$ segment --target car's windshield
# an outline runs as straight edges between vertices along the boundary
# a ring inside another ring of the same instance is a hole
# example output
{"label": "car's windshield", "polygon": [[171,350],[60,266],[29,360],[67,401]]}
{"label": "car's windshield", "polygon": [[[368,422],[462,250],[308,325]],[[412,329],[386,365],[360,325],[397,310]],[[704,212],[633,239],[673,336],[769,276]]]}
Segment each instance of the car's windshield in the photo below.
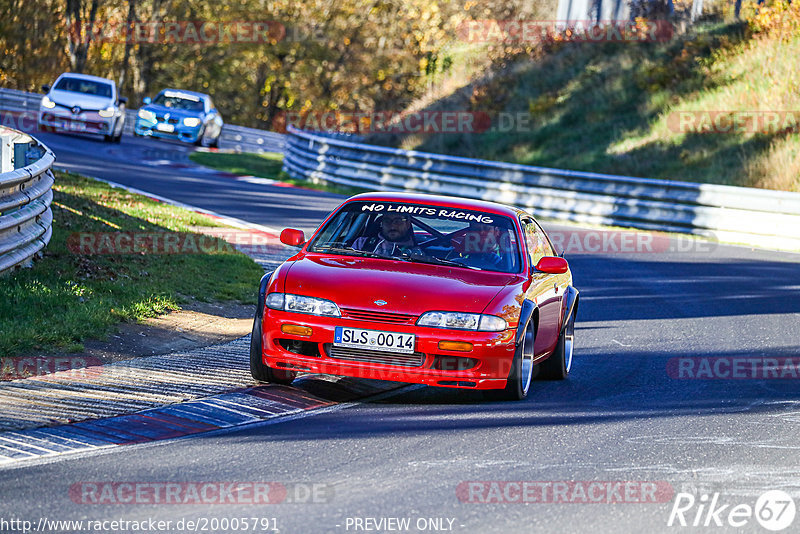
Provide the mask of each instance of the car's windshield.
{"label": "car's windshield", "polygon": [[71,77],[62,77],[53,89],[57,90],[78,93],[101,97],[111,98],[112,94],[112,87],[110,84],[97,81]]}
{"label": "car's windshield", "polygon": [[491,213],[412,203],[384,202],[350,202],[344,206],[329,220],[309,247],[308,251],[386,258],[508,273],[519,272],[521,264],[514,223],[511,218]]}
{"label": "car's windshield", "polygon": [[203,112],[204,108],[204,103],[197,97],[183,93],[163,92],[158,95],[153,102],[155,104],[180,110],[195,111]]}

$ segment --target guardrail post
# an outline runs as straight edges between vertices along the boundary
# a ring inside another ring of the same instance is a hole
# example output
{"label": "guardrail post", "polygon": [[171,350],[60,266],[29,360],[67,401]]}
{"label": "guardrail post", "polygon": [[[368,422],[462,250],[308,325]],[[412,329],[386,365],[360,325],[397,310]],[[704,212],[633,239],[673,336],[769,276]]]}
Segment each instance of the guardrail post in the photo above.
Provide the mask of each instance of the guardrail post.
{"label": "guardrail post", "polygon": [[0,138],[0,173],[8,172],[14,169],[13,161],[14,157],[14,152],[12,143],[13,141],[13,136],[7,135],[2,135]]}
{"label": "guardrail post", "polygon": [[22,143],[14,143],[13,148],[13,168],[16,169],[24,167],[39,158],[34,158],[31,152],[31,143],[27,142]]}

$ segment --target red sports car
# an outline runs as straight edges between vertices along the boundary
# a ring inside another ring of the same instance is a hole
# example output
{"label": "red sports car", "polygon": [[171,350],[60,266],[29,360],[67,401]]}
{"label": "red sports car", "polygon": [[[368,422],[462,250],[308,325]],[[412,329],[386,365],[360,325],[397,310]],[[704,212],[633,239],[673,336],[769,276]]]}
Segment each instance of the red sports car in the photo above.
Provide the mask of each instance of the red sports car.
{"label": "red sports car", "polygon": [[548,237],[534,218],[525,211],[489,202],[419,194],[372,193],[353,196],[333,211],[308,241],[300,230],[286,229],[280,234],[282,242],[302,249],[262,279],[251,341],[251,373],[257,381],[290,384],[299,371],[492,391],[494,395],[511,400],[526,398],[533,378],[565,379],[571,366],[578,297],[566,259],[557,256]]}

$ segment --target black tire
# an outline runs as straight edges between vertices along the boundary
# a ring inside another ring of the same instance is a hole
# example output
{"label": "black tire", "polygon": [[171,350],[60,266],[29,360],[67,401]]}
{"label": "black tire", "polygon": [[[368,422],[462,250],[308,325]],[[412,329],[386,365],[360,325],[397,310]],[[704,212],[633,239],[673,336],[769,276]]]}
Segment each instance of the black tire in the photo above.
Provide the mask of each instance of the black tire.
{"label": "black tire", "polygon": [[122,133],[118,134],[120,135],[114,137],[112,141],[116,144],[120,144],[121,142],[122,137]]}
{"label": "black tire", "polygon": [[571,367],[574,345],[574,327],[577,305],[571,314],[568,318],[559,336],[559,340],[552,355],[539,364],[540,368],[540,372],[538,378],[544,380],[564,380],[569,374]]}
{"label": "black tire", "polygon": [[204,146],[203,144],[203,140],[205,133],[205,128],[203,128],[199,134],[195,142],[194,143],[195,146],[200,146],[200,147]]}
{"label": "black tire", "polygon": [[526,327],[525,332],[516,349],[506,386],[503,390],[490,390],[486,391],[487,397],[493,400],[518,401],[525,399],[528,395],[533,379],[535,367],[533,363],[534,351],[534,333],[531,323]]}
{"label": "black tire", "polygon": [[255,314],[250,345],[250,368],[252,377],[259,382],[272,383],[287,385],[291,384],[296,376],[296,372],[274,369],[268,366],[263,362],[262,347],[262,323],[263,305],[259,303],[259,308]]}
{"label": "black tire", "polygon": [[104,133],[104,142],[111,142],[113,141],[113,137],[110,135],[105,135]]}
{"label": "black tire", "polygon": [[209,146],[212,148],[219,148],[219,140],[220,136],[217,136],[210,144]]}

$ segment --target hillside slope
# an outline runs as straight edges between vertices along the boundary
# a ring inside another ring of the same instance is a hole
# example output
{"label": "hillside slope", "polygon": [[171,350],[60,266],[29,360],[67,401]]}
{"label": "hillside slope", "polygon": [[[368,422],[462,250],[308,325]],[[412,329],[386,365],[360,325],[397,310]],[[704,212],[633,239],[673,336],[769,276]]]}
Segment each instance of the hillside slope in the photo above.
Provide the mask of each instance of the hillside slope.
{"label": "hillside slope", "polygon": [[[464,88],[426,107],[430,110],[466,110],[486,112],[496,118],[491,132],[397,136],[373,135],[370,141],[420,150],[569,169],[669,179],[800,191],[800,76],[797,71],[800,54],[800,31],[783,31],[754,35],[750,24],[705,23],[664,43],[562,43],[536,58],[520,57]],[[498,127],[498,113],[506,116],[506,127]],[[530,124],[520,124],[520,116],[529,116]]]}

